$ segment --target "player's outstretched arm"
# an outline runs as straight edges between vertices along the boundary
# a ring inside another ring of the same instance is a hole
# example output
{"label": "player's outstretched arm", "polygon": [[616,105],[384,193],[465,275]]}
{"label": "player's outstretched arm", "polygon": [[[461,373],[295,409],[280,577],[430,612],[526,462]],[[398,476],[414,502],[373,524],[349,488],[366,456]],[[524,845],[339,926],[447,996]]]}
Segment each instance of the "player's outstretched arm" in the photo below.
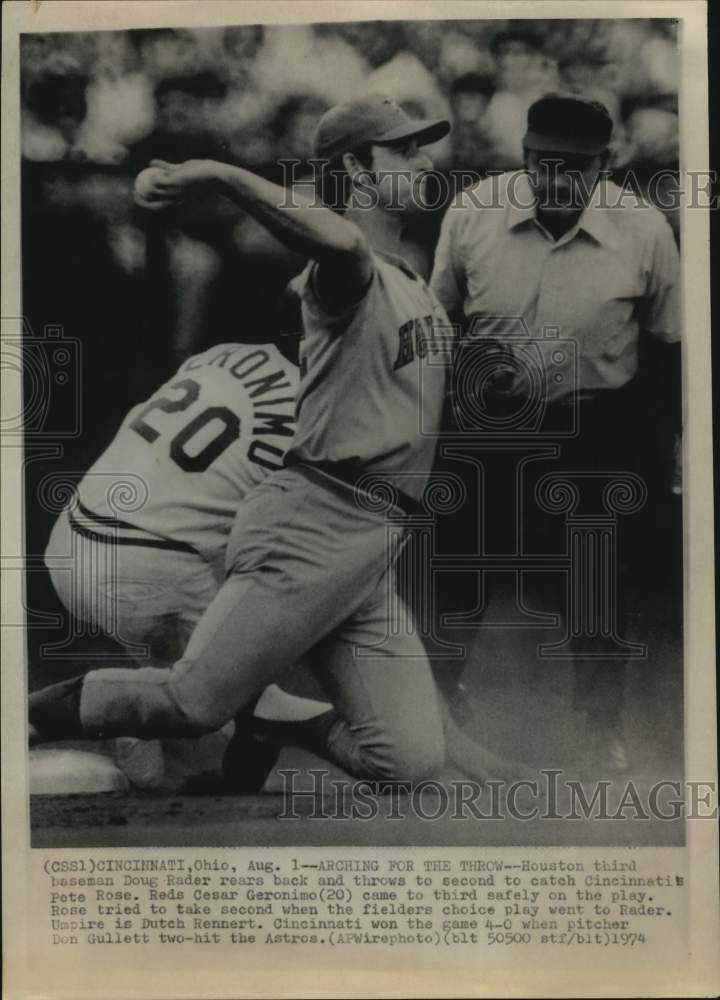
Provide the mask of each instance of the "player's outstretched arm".
{"label": "player's outstretched arm", "polygon": [[[143,188],[141,204],[164,206],[180,202],[189,192],[202,188],[212,188],[233,200],[258,221],[290,249],[318,262],[341,281],[348,296],[356,295],[366,287],[372,274],[372,262],[369,245],[361,229],[354,223],[336,214],[303,191],[293,190],[291,199],[289,191],[243,168],[210,160],[193,160],[177,165],[155,160],[151,162],[150,176]],[[136,183],[136,200],[138,186],[142,173]]]}

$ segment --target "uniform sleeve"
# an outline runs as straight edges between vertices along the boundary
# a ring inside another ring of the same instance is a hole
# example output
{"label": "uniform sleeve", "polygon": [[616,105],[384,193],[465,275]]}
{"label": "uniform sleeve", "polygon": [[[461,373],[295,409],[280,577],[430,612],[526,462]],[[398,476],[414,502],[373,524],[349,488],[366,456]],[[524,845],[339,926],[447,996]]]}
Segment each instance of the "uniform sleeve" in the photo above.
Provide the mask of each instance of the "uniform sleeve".
{"label": "uniform sleeve", "polygon": [[335,333],[340,333],[345,329],[369,297],[372,289],[377,280],[377,267],[374,262],[372,274],[367,286],[358,296],[355,301],[339,310],[330,310],[323,302],[318,290],[317,282],[318,262],[311,262],[301,277],[298,288],[303,306],[313,318]]}
{"label": "uniform sleeve", "polygon": [[679,256],[670,225],[663,219],[659,219],[650,264],[642,328],[666,343],[675,343],[681,339],[679,286],[680,278]]}
{"label": "uniform sleeve", "polygon": [[448,314],[452,316],[461,311],[464,304],[466,283],[465,278],[465,266],[460,244],[460,232],[461,212],[469,210],[466,208],[454,209],[450,207],[445,214],[435,255],[433,271],[430,284],[433,291]]}

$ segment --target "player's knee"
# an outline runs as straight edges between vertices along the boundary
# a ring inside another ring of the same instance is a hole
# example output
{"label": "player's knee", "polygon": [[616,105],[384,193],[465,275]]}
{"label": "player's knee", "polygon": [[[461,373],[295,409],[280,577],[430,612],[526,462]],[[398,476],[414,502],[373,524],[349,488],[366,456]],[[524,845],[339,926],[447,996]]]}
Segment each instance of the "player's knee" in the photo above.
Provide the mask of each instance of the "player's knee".
{"label": "player's knee", "polygon": [[412,783],[437,776],[443,767],[444,759],[444,746],[441,737],[434,738],[426,734],[424,738],[398,741],[389,746],[370,754],[375,778]]}
{"label": "player's knee", "polygon": [[440,740],[435,741],[427,740],[421,745],[415,745],[398,760],[397,767],[399,780],[415,782],[430,778],[437,777],[442,769],[444,762],[444,748]]}

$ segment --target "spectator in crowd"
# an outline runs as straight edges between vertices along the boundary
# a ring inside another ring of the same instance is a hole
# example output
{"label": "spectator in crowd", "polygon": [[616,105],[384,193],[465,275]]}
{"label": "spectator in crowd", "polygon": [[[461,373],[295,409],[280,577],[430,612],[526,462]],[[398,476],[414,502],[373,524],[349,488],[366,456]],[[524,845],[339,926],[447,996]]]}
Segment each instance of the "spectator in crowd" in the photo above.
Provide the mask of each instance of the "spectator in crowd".
{"label": "spectator in crowd", "polygon": [[216,142],[225,152],[225,159],[229,162],[250,167],[263,174],[272,165],[275,151],[272,110],[266,104],[247,92],[239,96],[236,90],[230,90],[226,99],[218,111],[214,132]]}
{"label": "spectator in crowd", "polygon": [[677,99],[675,95],[663,95],[654,99],[624,101],[623,113],[627,136],[625,153],[627,164],[652,164],[663,169],[679,162],[679,145]]}
{"label": "spectator in crowd", "polygon": [[129,146],[151,131],[154,124],[155,110],[152,85],[148,76],[142,71],[137,51],[124,32],[103,32],[97,34],[97,45],[92,78],[86,91],[87,113],[78,137],[78,147],[88,160],[98,163],[121,164],[126,160]]}
{"label": "spectator in crowd", "polygon": [[265,38],[265,29],[263,25],[233,25],[223,29],[222,41],[224,52],[226,56],[228,73],[234,81],[242,82],[249,74],[250,69],[259,57]]}
{"label": "spectator in crowd", "polygon": [[182,76],[167,77],[157,82],[154,89],[155,120],[154,129],[132,147],[130,166],[134,172],[145,167],[152,158],[160,158],[176,163],[191,158],[209,158],[218,153],[217,140],[211,125],[215,109],[226,92],[226,85],[216,74],[206,71]]}
{"label": "spectator in crowd", "polygon": [[450,96],[452,108],[453,122],[452,138],[453,142],[452,164],[459,168],[467,168],[479,172],[484,171],[492,158],[492,145],[487,131],[486,118],[490,101],[494,92],[494,84],[491,77],[475,73],[469,73],[457,78],[451,86]]}
{"label": "spectator in crowd", "polygon": [[[148,220],[148,234],[152,266],[157,277],[163,274],[168,277],[167,306],[171,315],[171,357],[176,364],[202,345],[212,304],[213,289],[221,271],[223,246],[238,213],[231,206],[209,195],[177,210],[169,222],[156,226],[154,220]],[[164,78],[155,85],[155,125],[154,130],[130,149],[130,165],[134,174],[146,167],[153,158],[160,158],[174,163],[194,158],[203,159],[224,155],[212,126],[214,108],[225,95],[225,84],[215,73],[204,71],[186,76]]]}
{"label": "spectator in crowd", "polygon": [[490,50],[494,60],[496,90],[490,101],[487,113],[487,127],[494,150],[494,161],[492,166],[497,169],[506,169],[519,166],[522,162],[522,142],[529,105],[545,93],[557,89],[557,70],[554,61],[546,57],[542,50],[540,38],[531,30],[512,30],[498,35],[491,41]]}
{"label": "spectator in crowd", "polygon": [[200,53],[197,38],[192,31],[183,29],[164,28],[160,29],[135,29],[128,32],[130,41],[135,47],[140,59],[142,68],[153,83],[165,77],[185,75],[197,72],[200,67]]}
{"label": "spectator in crowd", "polygon": [[[330,95],[334,101],[356,97],[368,72],[368,64],[362,53],[339,33],[320,30],[325,26],[293,25],[268,27],[261,55],[256,64],[256,82],[261,91],[275,107],[285,98],[296,93],[314,93],[326,100]],[[327,92],[331,83],[332,95]]]}
{"label": "spectator in crowd", "polygon": [[495,62],[496,81],[498,89],[522,96],[539,91],[544,91],[556,84],[556,69],[554,61],[544,54],[540,37],[535,32],[528,30],[513,30],[498,35],[491,41],[490,50]]}
{"label": "spectator in crowd", "polygon": [[349,44],[365,61],[372,70],[384,65],[406,47],[405,31],[403,22],[393,21],[351,21],[329,24],[319,24],[314,27],[318,37],[338,36]]}
{"label": "spectator in crowd", "polygon": [[663,20],[621,19],[608,19],[599,30],[596,45],[603,44],[606,61],[599,82],[609,87],[622,98],[649,98],[665,92],[677,92],[678,82],[678,57],[677,46],[659,25],[664,24]]}
{"label": "spectator in crowd", "polygon": [[435,21],[409,21],[404,23],[405,47],[415,52],[422,61],[432,72],[444,90],[449,91],[454,80],[466,74],[475,73],[492,76],[494,72],[494,60],[489,47],[492,39],[510,28],[511,22],[500,20],[475,20]]}
{"label": "spectator in crowd", "polygon": [[265,49],[266,33],[264,25],[236,25],[223,28],[217,58],[227,84],[227,94],[214,110],[213,127],[219,143],[225,151],[224,159],[255,168],[270,162],[274,154],[270,123],[275,104],[274,97],[259,77],[261,67],[268,57]]}
{"label": "spectator in crowd", "polygon": [[34,76],[27,89],[23,125],[23,153],[29,160],[56,161],[73,156],[77,137],[87,111],[86,92],[89,79],[72,57],[58,54],[49,61],[48,68]]}
{"label": "spectator in crowd", "polygon": [[563,91],[577,94],[591,100],[599,100],[608,110],[615,125],[620,119],[620,103],[617,93],[604,82],[604,71],[608,63],[604,54],[595,50],[573,54],[560,60],[558,65],[561,85]]}
{"label": "spectator in crowd", "polygon": [[[267,317],[275,315],[277,305],[288,283],[304,267],[304,258],[289,249],[263,226],[246,213],[241,212],[235,224],[232,236],[232,256],[236,262],[234,266],[242,272],[242,302],[243,314],[251,318],[253,329],[268,328]],[[312,138],[320,118],[330,105],[314,93],[296,93],[281,103],[266,130],[268,144],[271,154],[263,164],[263,175],[285,186],[295,183],[314,182],[314,173],[307,161],[312,157]],[[291,161],[300,161],[293,163],[279,163],[276,157]]]}
{"label": "spectator in crowd", "polygon": [[680,189],[678,165],[679,157],[679,134],[676,95],[670,94],[651,99],[626,100],[623,105],[625,139],[617,165],[620,178],[627,178],[628,183],[645,198],[661,210],[669,221],[679,245],[680,238]]}
{"label": "spectator in crowd", "polygon": [[312,93],[296,93],[287,98],[279,106],[273,120],[272,129],[275,155],[272,159],[296,159],[301,161],[296,177],[307,170],[307,161],[313,157],[312,140],[319,119],[330,106],[325,99]]}

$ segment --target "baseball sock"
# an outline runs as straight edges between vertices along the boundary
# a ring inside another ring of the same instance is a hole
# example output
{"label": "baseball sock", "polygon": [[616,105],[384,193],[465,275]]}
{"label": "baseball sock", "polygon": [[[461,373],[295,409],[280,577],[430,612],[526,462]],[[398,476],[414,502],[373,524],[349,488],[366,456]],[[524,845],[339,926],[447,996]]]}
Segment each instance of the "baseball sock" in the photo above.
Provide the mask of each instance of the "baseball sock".
{"label": "baseball sock", "polygon": [[[339,718],[335,710],[331,708],[309,718],[298,720],[269,719],[254,717],[254,727],[267,739],[279,746],[294,745],[311,751],[322,757],[327,757],[328,753],[327,747],[329,735]],[[237,724],[242,725],[241,721]]]}
{"label": "baseball sock", "polygon": [[339,719],[333,709],[299,721],[285,721],[259,718],[253,714],[255,704],[249,706],[236,716],[235,732],[226,749],[222,766],[224,788],[236,794],[252,794],[259,791],[276,762],[283,746],[292,745],[307,749],[326,759],[329,734]]}
{"label": "baseball sock", "polygon": [[239,716],[236,721],[237,737],[230,743],[223,765],[224,778],[231,789],[240,794],[258,792],[276,763],[282,746],[292,745],[311,751],[323,760],[333,763],[354,777],[369,782],[375,792],[384,794],[399,788],[410,787],[406,781],[380,778],[373,763],[359,746],[347,723],[331,708],[312,717],[299,721],[269,720]]}

